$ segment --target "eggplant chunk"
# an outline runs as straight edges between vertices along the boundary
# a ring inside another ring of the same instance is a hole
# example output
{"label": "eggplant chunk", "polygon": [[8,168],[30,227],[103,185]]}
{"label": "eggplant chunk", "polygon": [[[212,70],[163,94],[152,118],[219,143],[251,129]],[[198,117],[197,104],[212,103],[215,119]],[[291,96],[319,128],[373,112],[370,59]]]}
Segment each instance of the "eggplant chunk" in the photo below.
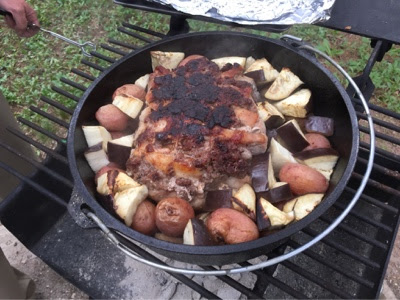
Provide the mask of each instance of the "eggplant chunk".
{"label": "eggplant chunk", "polygon": [[269,201],[271,203],[276,203],[289,200],[294,198],[294,197],[291,191],[289,184],[288,184],[284,182],[280,182],[282,183],[277,183],[275,187],[267,191],[257,193],[257,196],[262,197]]}
{"label": "eggplant chunk", "polygon": [[126,161],[127,161],[130,156],[134,138],[133,134],[125,136],[124,136],[120,138],[109,141],[107,145],[108,157],[110,162],[113,162],[122,167],[125,168]]}
{"label": "eggplant chunk", "polygon": [[141,185],[132,178],[123,172],[116,170],[110,170],[100,176],[97,181],[97,192],[102,195],[109,195],[117,193],[130,188],[137,187]]}
{"label": "eggplant chunk", "polygon": [[296,221],[300,220],[306,216],[313,211],[315,207],[319,204],[324,196],[324,194],[320,193],[311,193],[313,194],[308,194],[298,197],[293,209],[294,211],[295,219]]}
{"label": "eggplant chunk", "polygon": [[283,68],[275,80],[269,88],[264,95],[267,99],[276,101],[281,100],[286,98],[296,89],[303,83],[295,74],[291,72],[289,68]]}
{"label": "eggplant chunk", "polygon": [[309,145],[309,143],[300,128],[296,120],[292,119],[281,126],[277,130],[277,141],[290,151],[293,152],[297,152],[301,151]]}
{"label": "eggplant chunk", "polygon": [[261,197],[257,203],[257,224],[260,231],[267,229],[270,230],[280,228],[290,223],[294,220],[294,213],[286,213],[280,210],[273,205],[265,199]]}
{"label": "eggplant chunk", "polygon": [[257,109],[260,117],[263,121],[267,129],[275,128],[279,126],[284,123],[285,119],[285,118],[279,110],[274,106],[266,101],[262,102],[257,103]]}
{"label": "eggplant chunk", "polygon": [[233,208],[235,209],[243,212],[252,219],[255,220],[256,216],[256,195],[252,187],[248,184],[244,184],[233,196]]}
{"label": "eggplant chunk", "polygon": [[311,91],[308,89],[302,89],[297,92],[283,100],[278,102],[274,103],[275,106],[283,115],[293,117],[301,118],[305,118],[311,107]]}
{"label": "eggplant chunk", "polygon": [[303,163],[315,169],[320,170],[327,171],[332,170],[335,166],[339,157],[339,155],[337,151],[331,148],[318,148],[316,149],[306,150],[294,154],[294,157],[299,160]]}
{"label": "eggplant chunk", "polygon": [[114,97],[112,104],[119,108],[119,109],[131,118],[134,119],[138,116],[144,104],[144,102],[138,98],[131,96],[130,97],[119,95]]}
{"label": "eggplant chunk", "polygon": [[235,63],[239,64],[242,68],[244,68],[246,63],[246,58],[244,57],[239,57],[234,56],[230,57],[224,57],[213,59],[212,60],[213,62],[217,64],[220,69],[222,69],[225,65],[230,63],[230,64],[234,65]]}
{"label": "eggplant chunk", "polygon": [[148,83],[150,75],[151,74],[147,74],[145,75],[144,75],[138,78],[135,82],[135,84],[139,86],[145,90],[146,90]]}
{"label": "eggplant chunk", "polygon": [[95,173],[99,171],[102,168],[110,163],[108,159],[108,157],[102,146],[102,143],[100,143],[96,145],[91,147],[86,151],[85,151],[84,155],[90,167]]}
{"label": "eggplant chunk", "polygon": [[289,213],[293,211],[298,198],[295,198],[291,200],[286,202],[283,207],[283,211],[286,213]]}
{"label": "eggplant chunk", "polygon": [[157,66],[161,66],[167,69],[171,70],[177,67],[180,62],[184,59],[185,55],[183,52],[169,52],[155,51],[151,51],[150,53],[153,72]]}
{"label": "eggplant chunk", "polygon": [[[256,76],[260,79],[264,78],[262,79],[264,80],[258,80],[260,81],[255,80],[257,84],[259,84],[271,82],[275,80],[279,75],[279,73],[265,58],[261,58],[254,61],[246,70],[246,71],[245,75],[254,78],[250,75],[259,73],[260,75]],[[263,72],[258,72],[261,71]]]}
{"label": "eggplant chunk", "polygon": [[261,154],[253,157],[252,159],[251,170],[252,186],[255,192],[260,192],[268,190],[269,186],[269,167],[270,155],[268,152],[265,154]]}
{"label": "eggplant chunk", "polygon": [[202,209],[203,211],[207,212],[211,212],[219,208],[225,207],[232,208],[233,204],[232,203],[232,189],[226,189],[224,190],[218,190],[208,191],[206,197],[204,205]]}
{"label": "eggplant chunk", "polygon": [[148,195],[148,188],[144,185],[140,185],[140,186],[127,189],[124,190],[115,194],[114,199],[114,204],[115,210],[118,216],[122,218],[127,226],[130,226],[132,223],[133,217],[136,212],[137,208],[141,202],[145,200]]}
{"label": "eggplant chunk", "polygon": [[91,147],[101,143],[104,150],[106,151],[107,147],[107,142],[112,139],[111,134],[102,126],[87,126],[83,125],[82,128],[88,147]]}
{"label": "eggplant chunk", "polygon": [[196,218],[191,218],[188,222],[184,230],[183,237],[183,242],[184,244],[193,245],[199,245],[204,246],[211,245],[215,244],[210,234],[209,233],[207,228],[203,221],[200,220]]}
{"label": "eggplant chunk", "polygon": [[332,118],[316,116],[309,116],[305,124],[306,131],[310,133],[317,133],[321,134],[325,136],[332,136],[334,132],[334,121]]}
{"label": "eggplant chunk", "polygon": [[270,151],[272,160],[272,164],[275,176],[276,175],[278,175],[281,169],[285,164],[290,162],[293,163],[297,163],[291,152],[281,145],[273,138],[272,140],[271,138]]}

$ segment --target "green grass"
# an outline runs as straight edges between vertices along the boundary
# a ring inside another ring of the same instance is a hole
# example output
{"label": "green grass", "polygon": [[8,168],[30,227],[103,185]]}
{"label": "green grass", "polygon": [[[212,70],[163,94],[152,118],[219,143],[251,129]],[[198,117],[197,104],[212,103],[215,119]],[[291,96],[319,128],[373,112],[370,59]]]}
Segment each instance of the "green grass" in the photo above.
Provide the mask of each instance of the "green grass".
{"label": "green grass", "polygon": [[[58,100],[68,107],[73,108],[76,103],[52,91],[50,87],[54,84],[76,94],[77,90],[59,82],[59,78],[63,76],[88,86],[89,82],[70,73],[70,69],[81,65],[80,61],[83,57],[80,53],[78,48],[69,45],[45,33],[40,33],[29,39],[21,39],[4,26],[0,26],[0,88],[12,106],[16,115],[40,124],[45,128],[52,129],[54,124],[27,109],[32,104],[52,113],[54,109],[39,100],[41,95]],[[28,0],[37,11],[42,27],[57,32],[77,41],[91,41],[99,45],[106,42],[108,37],[131,42],[127,36],[117,31],[117,27],[124,21],[158,31],[166,33],[168,29],[169,17],[164,15],[142,12],[115,5],[109,0],[87,1],[69,0],[47,1],[39,0]],[[348,35],[331,30],[309,25],[305,26],[293,26],[287,33],[298,36],[302,38],[334,58],[353,76],[359,74],[363,69],[371,51],[368,39]],[[376,65],[371,76],[377,88],[374,95],[376,101],[392,110],[400,112],[399,90],[400,84],[400,50],[399,46],[394,46],[386,56],[384,61]],[[192,31],[216,30],[226,30],[247,31],[257,34],[274,38],[278,38],[280,34],[270,33],[202,22],[189,20]],[[111,53],[98,47],[100,52],[110,56]],[[86,69],[97,77],[99,72]],[[67,119],[68,114],[60,113],[61,117]],[[93,60],[98,63],[105,66],[104,62]],[[143,45],[135,39],[137,45]],[[42,139],[41,135],[37,136]]]}

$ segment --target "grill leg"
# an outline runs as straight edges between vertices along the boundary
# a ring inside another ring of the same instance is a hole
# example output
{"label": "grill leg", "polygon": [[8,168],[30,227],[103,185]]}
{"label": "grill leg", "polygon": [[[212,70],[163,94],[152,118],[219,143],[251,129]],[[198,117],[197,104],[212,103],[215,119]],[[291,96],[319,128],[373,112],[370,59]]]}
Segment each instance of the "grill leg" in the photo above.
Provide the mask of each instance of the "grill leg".
{"label": "grill leg", "polygon": [[[0,91],[0,140],[11,146],[23,154],[33,158],[34,156],[33,151],[29,145],[9,132],[6,128],[18,128],[18,125],[6,100]],[[27,175],[33,171],[33,167],[3,148],[0,148],[0,161],[14,168],[22,174]],[[13,190],[14,190],[19,183],[18,179],[12,176],[6,171],[0,168],[0,176],[1,180],[0,187],[0,202]]]}

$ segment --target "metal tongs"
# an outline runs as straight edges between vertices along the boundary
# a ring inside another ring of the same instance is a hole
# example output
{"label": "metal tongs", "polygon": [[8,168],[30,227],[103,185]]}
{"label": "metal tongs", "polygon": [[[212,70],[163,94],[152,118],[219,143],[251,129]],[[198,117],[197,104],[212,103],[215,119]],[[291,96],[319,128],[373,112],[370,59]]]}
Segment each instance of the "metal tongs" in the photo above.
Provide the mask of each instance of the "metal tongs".
{"label": "metal tongs", "polygon": [[[40,31],[45,32],[68,43],[78,47],[81,49],[82,54],[88,57],[92,56],[89,51],[85,50],[90,47],[94,52],[96,50],[96,46],[94,43],[90,42],[79,43],[79,42],[72,40],[64,36],[49,30],[43,28],[35,24],[28,24],[28,28],[38,28]],[[13,15],[9,12],[2,9],[0,9],[0,15],[7,15],[11,16]]]}

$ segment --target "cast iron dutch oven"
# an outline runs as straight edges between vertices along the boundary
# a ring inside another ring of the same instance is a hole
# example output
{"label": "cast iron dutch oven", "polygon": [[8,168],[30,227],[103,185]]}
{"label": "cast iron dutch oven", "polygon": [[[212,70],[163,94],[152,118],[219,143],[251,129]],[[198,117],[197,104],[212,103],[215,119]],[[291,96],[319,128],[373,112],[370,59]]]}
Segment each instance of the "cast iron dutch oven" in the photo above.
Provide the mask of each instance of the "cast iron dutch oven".
{"label": "cast iron dutch oven", "polygon": [[[84,94],[73,115],[69,130],[68,145],[68,157],[76,188],[86,203],[108,227],[134,240],[167,257],[181,261],[203,265],[220,265],[244,261],[264,254],[283,243],[292,235],[311,223],[329,208],[340,196],[350,177],[356,161],[359,137],[357,119],[349,97],[338,80],[309,53],[292,46],[283,41],[269,39],[249,34],[228,32],[204,32],[175,36],[149,45],[117,61],[97,78]],[[131,229],[104,209],[96,198],[94,179],[94,174],[83,156],[87,146],[81,125],[96,124],[95,113],[100,106],[110,103],[113,92],[122,85],[133,82],[142,75],[152,72],[150,54],[153,50],[185,52],[186,56],[193,54],[203,55],[211,59],[226,56],[252,56],[256,58],[264,57],[277,69],[288,67],[305,82],[312,91],[314,103],[314,115],[332,117],[335,122],[335,133],[330,139],[333,146],[340,154],[340,158],[331,177],[330,186],[324,199],[318,207],[305,218],[277,232],[254,241],[234,245],[212,246],[195,246],[174,244],[141,234]]]}

